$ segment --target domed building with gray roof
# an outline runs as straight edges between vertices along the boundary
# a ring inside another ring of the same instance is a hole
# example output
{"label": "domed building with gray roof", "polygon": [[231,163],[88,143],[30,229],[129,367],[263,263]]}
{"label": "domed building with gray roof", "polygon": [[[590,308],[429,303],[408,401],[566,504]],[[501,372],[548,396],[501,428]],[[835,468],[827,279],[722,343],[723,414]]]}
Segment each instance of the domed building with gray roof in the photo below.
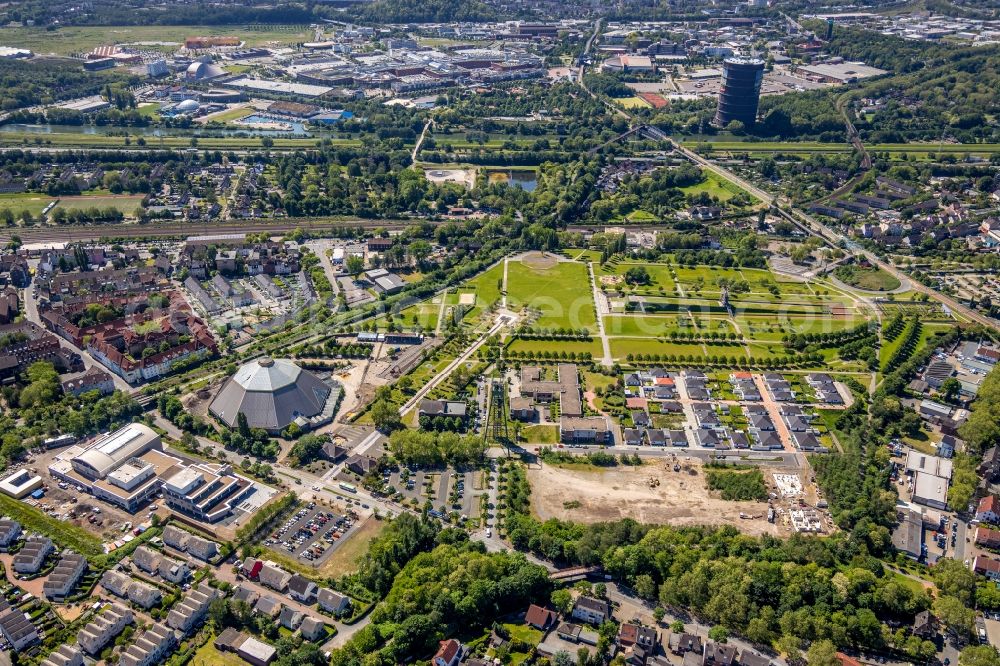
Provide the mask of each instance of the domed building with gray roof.
{"label": "domed building with gray roof", "polygon": [[218,78],[226,75],[226,71],[212,62],[196,61],[189,65],[185,74],[186,79],[190,81],[203,81]]}
{"label": "domed building with gray roof", "polygon": [[294,422],[303,430],[322,425],[332,420],[342,393],[340,385],[333,381],[325,382],[314,374],[301,368],[291,361],[282,359],[262,358],[245,363],[224,385],[210,405],[210,412],[231,428],[237,428],[240,413],[244,414],[250,428],[261,428],[271,433],[278,433]]}

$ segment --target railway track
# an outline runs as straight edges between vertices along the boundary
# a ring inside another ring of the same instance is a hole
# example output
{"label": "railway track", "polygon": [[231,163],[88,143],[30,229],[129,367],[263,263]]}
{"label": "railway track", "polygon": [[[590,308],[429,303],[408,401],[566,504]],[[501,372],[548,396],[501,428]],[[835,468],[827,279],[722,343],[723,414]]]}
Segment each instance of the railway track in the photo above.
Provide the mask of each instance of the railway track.
{"label": "railway track", "polygon": [[300,228],[306,230],[341,228],[362,229],[366,230],[380,228],[390,231],[398,231],[421,221],[417,220],[345,220],[314,218],[270,220],[227,221],[208,225],[192,223],[170,223],[102,225],[70,225],[58,227],[11,228],[0,230],[0,240],[7,241],[16,235],[25,243],[98,240],[102,238],[180,237],[213,234],[270,232],[276,234],[289,232]]}

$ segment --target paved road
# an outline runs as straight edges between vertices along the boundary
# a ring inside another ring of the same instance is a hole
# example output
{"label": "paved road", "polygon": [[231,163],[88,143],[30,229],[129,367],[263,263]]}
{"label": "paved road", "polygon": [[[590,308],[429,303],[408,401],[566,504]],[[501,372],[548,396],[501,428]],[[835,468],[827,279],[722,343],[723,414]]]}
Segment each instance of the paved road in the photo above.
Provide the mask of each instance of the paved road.
{"label": "paved road", "polygon": [[327,278],[332,286],[334,296],[338,295],[342,289],[336,278],[343,276],[338,274],[327,252],[328,249],[332,249],[336,243],[328,241],[313,241],[306,244],[318,257],[323,268]]}
{"label": "paved road", "polygon": [[779,404],[774,400],[761,374],[753,374],[753,380],[762,399],[762,403],[767,412],[786,451],[795,453],[795,449],[790,432],[785,422],[781,417]]}
{"label": "paved road", "polygon": [[594,42],[600,33],[603,19],[598,19],[594,24],[593,32],[588,39],[582,52],[580,57],[581,61],[579,64],[577,72],[577,83],[583,86],[583,81],[585,66],[582,61],[589,53]]}
{"label": "paved road", "polygon": [[337,623],[338,634],[325,643],[322,647],[324,651],[327,651],[344,646],[355,634],[368,625],[371,621],[371,612],[361,620],[353,624],[347,625],[341,623]]}
{"label": "paved road", "polygon": [[[650,603],[630,594],[630,590],[620,586],[613,582],[606,583],[608,599],[619,606],[618,612],[614,616],[620,621],[628,621],[638,616],[651,625],[655,625],[652,613],[655,608],[654,604]],[[703,641],[707,640],[708,632],[712,625],[704,624],[689,616],[681,616],[668,611],[664,617],[662,625],[666,626],[677,620],[683,621],[687,632],[701,636]],[[747,649],[752,652],[761,653],[760,649],[752,644],[737,637],[729,637],[728,643],[736,647],[742,652]],[[785,666],[785,661],[778,655],[770,656],[777,666]]]}

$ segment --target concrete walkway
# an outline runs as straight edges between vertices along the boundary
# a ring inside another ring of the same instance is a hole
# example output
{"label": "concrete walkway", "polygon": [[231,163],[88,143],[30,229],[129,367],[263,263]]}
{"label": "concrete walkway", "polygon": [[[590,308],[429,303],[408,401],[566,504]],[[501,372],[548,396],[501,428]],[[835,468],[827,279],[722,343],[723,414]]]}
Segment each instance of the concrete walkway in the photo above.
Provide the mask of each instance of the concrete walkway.
{"label": "concrete walkway", "polygon": [[586,263],[589,277],[591,282],[596,315],[598,335],[602,344],[603,355],[601,361],[602,365],[610,368],[613,364],[613,360],[610,348],[609,340],[606,334],[603,322],[603,316],[610,313],[610,308],[607,302],[607,298],[598,286],[591,261]]}

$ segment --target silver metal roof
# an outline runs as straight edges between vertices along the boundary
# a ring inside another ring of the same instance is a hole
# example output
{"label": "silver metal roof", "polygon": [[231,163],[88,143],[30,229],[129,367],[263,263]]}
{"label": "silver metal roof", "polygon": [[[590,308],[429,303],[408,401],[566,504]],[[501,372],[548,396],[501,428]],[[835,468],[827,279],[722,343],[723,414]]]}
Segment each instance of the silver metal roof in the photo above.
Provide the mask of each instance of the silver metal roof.
{"label": "silver metal roof", "polygon": [[245,413],[249,426],[274,431],[281,430],[299,417],[309,418],[321,413],[332,389],[312,373],[303,370],[290,361],[262,358],[245,364],[222,388],[210,406],[210,411],[232,428],[236,426],[239,412]]}

